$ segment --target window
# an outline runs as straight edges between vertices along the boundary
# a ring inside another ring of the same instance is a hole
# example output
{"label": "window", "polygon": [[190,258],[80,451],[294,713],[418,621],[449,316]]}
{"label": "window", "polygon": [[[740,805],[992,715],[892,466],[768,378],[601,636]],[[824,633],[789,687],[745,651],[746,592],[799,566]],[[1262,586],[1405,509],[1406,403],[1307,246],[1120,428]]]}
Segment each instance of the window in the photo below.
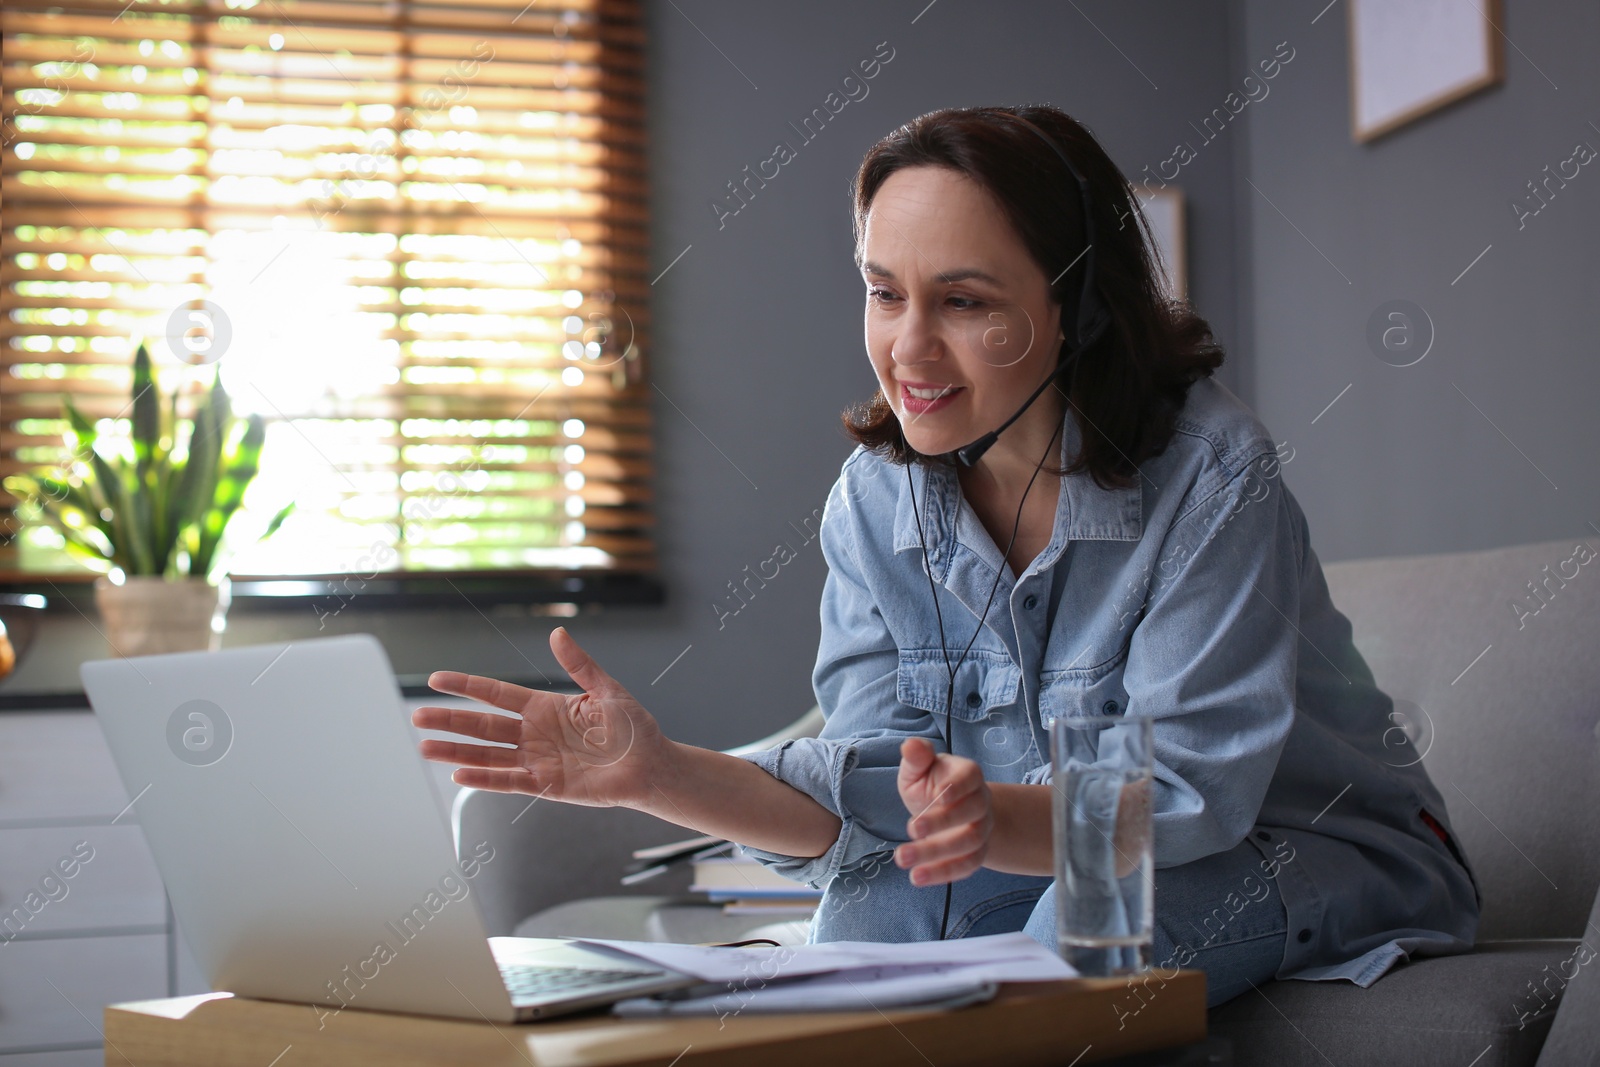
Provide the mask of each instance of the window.
{"label": "window", "polygon": [[[648,276],[642,21],[636,0],[132,0],[6,0],[3,19],[4,159],[0,185],[0,474],[61,461],[60,394],[69,392],[103,430],[124,426],[133,338],[147,337],[165,389],[220,373],[237,409],[269,420],[263,471],[247,500],[271,511],[292,497],[298,508],[280,532],[236,557],[235,579],[385,572],[398,579],[529,577],[574,589],[572,574],[648,578],[653,574],[649,389],[645,382]],[[0,493],[0,576],[13,581],[74,571],[47,528],[21,525]]]}

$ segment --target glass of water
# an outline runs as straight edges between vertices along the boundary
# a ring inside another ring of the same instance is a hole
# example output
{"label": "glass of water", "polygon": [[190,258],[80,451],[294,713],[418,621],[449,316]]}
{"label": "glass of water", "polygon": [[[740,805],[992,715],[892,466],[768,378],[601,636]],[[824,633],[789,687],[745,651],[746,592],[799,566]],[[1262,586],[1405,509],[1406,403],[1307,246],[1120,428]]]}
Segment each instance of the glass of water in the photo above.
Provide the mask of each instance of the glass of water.
{"label": "glass of water", "polygon": [[1054,866],[1058,947],[1063,959],[1085,976],[1115,976],[1145,971],[1151,964],[1154,892],[1153,873],[1153,724],[1151,718],[1097,715],[1056,718],[1052,724]]}

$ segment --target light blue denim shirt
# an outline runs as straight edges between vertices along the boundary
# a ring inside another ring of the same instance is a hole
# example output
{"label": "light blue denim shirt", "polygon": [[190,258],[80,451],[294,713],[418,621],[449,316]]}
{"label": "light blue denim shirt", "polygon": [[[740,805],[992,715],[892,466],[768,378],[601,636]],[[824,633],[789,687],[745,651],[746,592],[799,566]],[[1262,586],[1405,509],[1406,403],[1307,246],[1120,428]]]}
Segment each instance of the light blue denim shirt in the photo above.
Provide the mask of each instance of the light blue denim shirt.
{"label": "light blue denim shirt", "polygon": [[[1217,380],[1204,376],[1191,387],[1168,449],[1143,463],[1137,485],[1103,490],[1085,473],[1063,478],[1050,542],[1017,578],[963,496],[952,468],[912,468],[953,664],[971,636],[998,570],[1002,575],[990,613],[957,676],[951,717],[954,753],[980,761],[990,782],[1043,783],[1050,780],[1047,722],[1062,714],[1111,713],[1155,719],[1155,866],[1177,866],[1250,840],[1273,867],[1290,922],[1281,978],[1348,978],[1365,987],[1404,957],[1467,951],[1478,924],[1477,890],[1470,873],[1422,818],[1424,809],[1449,832],[1447,809],[1352,640],[1351,622],[1332,604],[1302,511],[1282,479],[1279,450],[1255,414]],[[746,757],[841,817],[840,836],[820,858],[748,851],[777,870],[819,888],[903,843],[908,814],[895,789],[900,743],[910,735],[942,741],[947,675],[904,468],[860,447],[845,461],[824,510],[819,539],[828,565],[813,688],[827,720],[819,738],[793,740]],[[1061,464],[1078,448],[1076,414],[1064,418]]]}

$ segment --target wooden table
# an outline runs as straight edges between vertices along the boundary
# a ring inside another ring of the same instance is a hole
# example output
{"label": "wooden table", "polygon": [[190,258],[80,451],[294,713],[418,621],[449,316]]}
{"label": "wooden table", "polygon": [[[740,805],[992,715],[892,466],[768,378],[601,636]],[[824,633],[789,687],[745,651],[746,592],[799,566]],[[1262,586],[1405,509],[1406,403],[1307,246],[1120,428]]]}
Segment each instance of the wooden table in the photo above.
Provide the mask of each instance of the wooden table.
{"label": "wooden table", "polygon": [[1002,1064],[1018,1067],[1062,1067],[1199,1041],[1206,1036],[1204,973],[1184,970],[1173,977],[1155,971],[1140,980],[1080,979],[1006,986],[993,1002],[952,1011],[908,1011],[625,1020],[599,1014],[531,1024],[496,1024],[352,1009],[322,1021],[313,1007],[214,994],[112,1005],[105,1010],[106,1064],[142,1067],[431,1067],[466,1064],[499,1067],[703,1067],[755,1063],[762,1067],[842,1067],[855,1063],[949,1067]]}

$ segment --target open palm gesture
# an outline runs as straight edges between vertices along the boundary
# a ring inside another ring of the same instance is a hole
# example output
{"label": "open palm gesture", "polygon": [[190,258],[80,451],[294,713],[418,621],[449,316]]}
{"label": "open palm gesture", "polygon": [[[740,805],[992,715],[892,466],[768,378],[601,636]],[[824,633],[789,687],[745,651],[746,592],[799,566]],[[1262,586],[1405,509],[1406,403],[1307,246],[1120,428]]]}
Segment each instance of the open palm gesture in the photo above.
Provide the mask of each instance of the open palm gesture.
{"label": "open palm gesture", "polygon": [[634,804],[648,790],[652,763],[666,743],[654,719],[619,682],[600,668],[563,627],[551,632],[550,645],[558,663],[584,691],[574,696],[535,690],[490,678],[448,671],[433,672],[427,681],[434,690],[483,702],[511,715],[432,706],[417,708],[411,719],[418,728],[449,732],[492,744],[483,744],[427,739],[418,746],[426,759],[462,765],[452,776],[458,785],[488,790],[523,793],[595,807]]}

